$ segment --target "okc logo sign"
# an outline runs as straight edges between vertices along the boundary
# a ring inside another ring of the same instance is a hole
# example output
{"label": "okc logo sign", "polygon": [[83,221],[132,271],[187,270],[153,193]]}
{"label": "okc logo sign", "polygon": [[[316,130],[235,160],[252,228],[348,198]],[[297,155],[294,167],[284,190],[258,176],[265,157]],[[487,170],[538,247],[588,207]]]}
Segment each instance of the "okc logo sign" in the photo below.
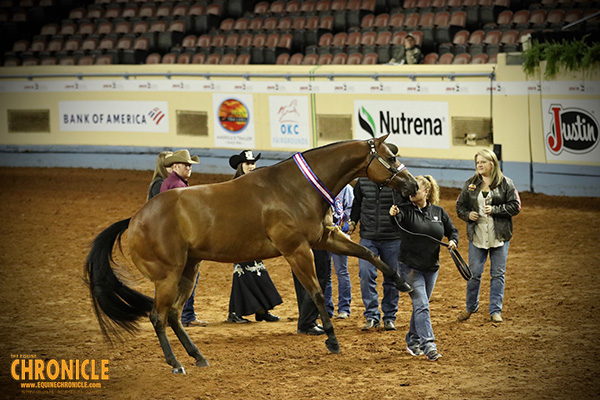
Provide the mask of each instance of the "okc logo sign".
{"label": "okc logo sign", "polygon": [[599,139],[598,135],[599,131],[599,125],[593,115],[585,110],[577,108],[569,108],[563,109],[562,105],[552,104],[549,109],[552,119],[550,126],[550,130],[547,134],[545,140],[545,144],[552,154],[557,155],[564,151],[576,154],[583,154],[591,152],[597,146]]}

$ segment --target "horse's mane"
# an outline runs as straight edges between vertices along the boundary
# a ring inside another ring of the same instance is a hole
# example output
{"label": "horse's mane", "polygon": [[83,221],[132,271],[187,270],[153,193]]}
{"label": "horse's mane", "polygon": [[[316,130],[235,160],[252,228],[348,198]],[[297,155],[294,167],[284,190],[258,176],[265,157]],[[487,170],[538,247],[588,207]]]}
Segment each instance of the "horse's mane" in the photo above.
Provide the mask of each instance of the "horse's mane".
{"label": "horse's mane", "polygon": [[[315,148],[307,149],[309,150],[300,151],[300,153],[305,154],[306,154],[310,153],[314,151],[326,149],[330,147],[336,146],[342,144],[352,142],[358,142],[362,140],[348,140],[346,141],[340,141],[332,143]],[[293,155],[297,153],[295,153],[283,160],[282,160],[277,163],[272,165],[272,166],[276,166],[280,164],[288,161],[292,159]],[[259,167],[255,169],[263,168],[267,168],[265,167]]]}

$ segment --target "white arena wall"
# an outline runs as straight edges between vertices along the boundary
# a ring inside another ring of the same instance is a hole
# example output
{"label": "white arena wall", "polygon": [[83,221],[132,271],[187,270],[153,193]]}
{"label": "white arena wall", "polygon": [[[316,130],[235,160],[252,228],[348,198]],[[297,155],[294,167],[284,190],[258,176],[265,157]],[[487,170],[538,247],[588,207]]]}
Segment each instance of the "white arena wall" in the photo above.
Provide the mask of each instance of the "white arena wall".
{"label": "white arena wall", "polygon": [[390,133],[389,140],[398,145],[402,160],[415,175],[427,173],[433,174],[442,186],[459,187],[474,171],[473,155],[481,147],[495,148],[501,155],[503,171],[514,180],[519,190],[566,196],[600,196],[600,149],[599,142],[600,102],[600,73],[569,73],[549,82],[539,77],[526,77],[516,55],[499,54],[497,64],[467,65],[282,66],[274,65],[145,65],[0,67],[0,166],[103,168],[152,170],[159,150],[187,148],[202,159],[194,171],[209,173],[233,173],[227,162],[230,155],[248,148],[263,153],[261,165],[270,165],[288,157],[295,152],[341,140],[366,138]]}

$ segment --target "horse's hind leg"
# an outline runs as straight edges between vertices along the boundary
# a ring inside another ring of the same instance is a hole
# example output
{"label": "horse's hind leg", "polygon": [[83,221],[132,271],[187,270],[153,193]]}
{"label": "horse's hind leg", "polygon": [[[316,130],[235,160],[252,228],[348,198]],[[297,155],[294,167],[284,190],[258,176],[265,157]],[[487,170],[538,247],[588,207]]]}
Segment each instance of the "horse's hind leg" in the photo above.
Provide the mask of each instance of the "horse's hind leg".
{"label": "horse's hind leg", "polygon": [[172,366],[172,372],[175,374],[185,374],[185,370],[174,354],[169,341],[166,335],[165,329],[167,324],[168,316],[177,294],[177,279],[172,276],[168,276],[170,277],[155,283],[155,299],[154,306],[150,314],[150,319],[153,325],[165,357],[166,362]]}
{"label": "horse's hind leg", "polygon": [[[196,358],[196,366],[201,367],[205,367],[210,366],[208,362],[200,352],[196,345],[194,344],[181,323],[181,318],[182,308],[192,292],[196,276],[198,272],[199,264],[194,262],[187,265],[179,282],[177,297],[169,313],[168,318],[169,323],[174,332],[190,356]],[[190,273],[194,275],[190,277]]]}

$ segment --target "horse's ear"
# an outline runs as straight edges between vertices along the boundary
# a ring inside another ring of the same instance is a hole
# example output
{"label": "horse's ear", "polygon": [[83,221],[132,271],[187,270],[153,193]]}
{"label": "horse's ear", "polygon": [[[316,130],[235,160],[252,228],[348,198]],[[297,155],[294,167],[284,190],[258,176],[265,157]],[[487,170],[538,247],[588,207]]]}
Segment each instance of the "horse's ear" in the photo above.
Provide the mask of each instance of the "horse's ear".
{"label": "horse's ear", "polygon": [[378,138],[375,138],[376,143],[379,145],[384,142],[385,142],[385,141],[388,137],[391,134],[389,133],[385,135]]}

